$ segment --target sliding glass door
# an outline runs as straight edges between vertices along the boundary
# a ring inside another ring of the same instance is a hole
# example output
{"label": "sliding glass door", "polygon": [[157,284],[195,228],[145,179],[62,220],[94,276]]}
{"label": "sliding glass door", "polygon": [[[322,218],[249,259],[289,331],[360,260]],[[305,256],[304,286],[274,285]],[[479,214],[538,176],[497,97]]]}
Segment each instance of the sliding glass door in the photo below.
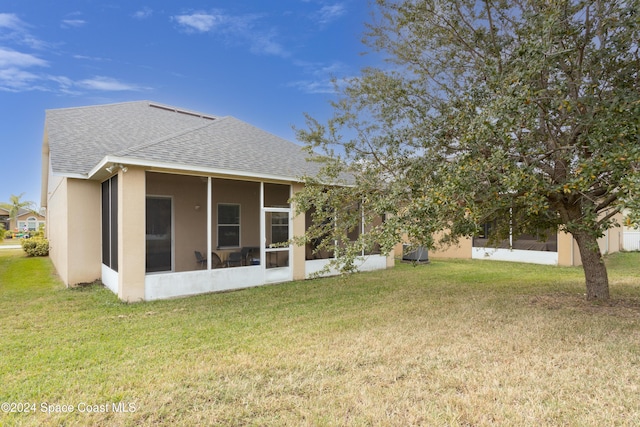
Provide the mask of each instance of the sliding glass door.
{"label": "sliding glass door", "polygon": [[173,271],[173,223],[172,200],[170,197],[158,197],[148,196],[146,200],[146,273]]}

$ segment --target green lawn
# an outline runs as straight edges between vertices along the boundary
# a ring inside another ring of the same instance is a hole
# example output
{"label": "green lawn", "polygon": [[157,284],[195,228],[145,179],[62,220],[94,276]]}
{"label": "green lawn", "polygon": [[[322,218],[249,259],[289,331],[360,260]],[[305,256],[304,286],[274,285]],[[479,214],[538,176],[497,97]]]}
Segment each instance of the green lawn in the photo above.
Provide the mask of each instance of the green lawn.
{"label": "green lawn", "polygon": [[48,258],[26,258],[20,250],[0,251],[0,402],[14,402],[8,409],[36,411],[28,413],[0,412],[0,425],[336,425],[433,425],[437,426],[530,425],[568,426],[640,425],[640,254],[624,253],[608,258],[613,300],[607,304],[585,303],[582,269],[480,261],[435,261],[425,266],[398,264],[395,269],[340,278],[321,279],[166,301],[125,305],[100,285],[66,290],[55,277]]}

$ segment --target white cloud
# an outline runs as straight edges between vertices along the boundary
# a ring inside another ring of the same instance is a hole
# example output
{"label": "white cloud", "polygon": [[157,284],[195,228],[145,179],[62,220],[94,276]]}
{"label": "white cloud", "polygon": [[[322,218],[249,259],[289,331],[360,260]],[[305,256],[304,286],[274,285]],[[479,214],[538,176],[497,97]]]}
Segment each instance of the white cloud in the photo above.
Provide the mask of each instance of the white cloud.
{"label": "white cloud", "polygon": [[144,7],[144,8],[140,10],[135,12],[132,16],[137,19],[145,19],[149,18],[153,14],[153,10],[148,7]]}
{"label": "white cloud", "polygon": [[196,13],[189,15],[178,15],[173,18],[181,25],[185,27],[187,31],[194,32],[209,32],[223,19],[220,15],[216,15],[201,13]]}
{"label": "white cloud", "polygon": [[[89,91],[135,91],[148,90],[149,88],[121,81],[110,77],[100,76],[84,79],[74,80],[66,76],[54,75],[43,71],[44,68],[52,68],[52,64],[48,61],[30,53],[0,45],[0,91],[9,92],[40,91],[53,92],[77,95]],[[26,30],[30,27],[13,14],[0,13],[0,42],[11,43],[15,45],[27,45],[41,48],[49,45],[39,41]],[[76,19],[69,19],[62,22],[72,26],[83,26],[87,21]],[[76,59],[99,61],[109,61],[105,58],[74,55]]]}
{"label": "white cloud", "polygon": [[119,81],[119,80],[109,77],[101,76],[95,76],[95,77],[77,82],[76,85],[83,88],[92,90],[107,91],[139,91],[143,89],[142,87],[135,85]]}
{"label": "white cloud", "polygon": [[0,41],[7,41],[27,46],[38,49],[49,47],[48,43],[43,42],[30,34],[28,30],[30,26],[23,21],[14,14],[6,13],[0,13]]}
{"label": "white cloud", "polygon": [[33,90],[32,83],[39,80],[38,76],[30,72],[14,67],[0,68],[0,91],[19,92],[29,90]]}
{"label": "white cloud", "polygon": [[301,61],[295,61],[295,65],[303,69],[303,72],[309,76],[309,78],[291,82],[287,86],[296,88],[301,91],[308,94],[320,94],[327,93],[332,94],[336,93],[336,85],[342,86],[347,78],[348,68],[344,63],[336,62],[330,64],[316,63]]}
{"label": "white cloud", "polygon": [[36,66],[47,66],[48,62],[30,54],[23,53],[13,50],[0,47],[0,69],[11,67],[18,67],[22,68]]}
{"label": "white cloud", "polygon": [[0,28],[7,28],[13,30],[21,30],[26,27],[26,24],[22,21],[14,14],[4,13],[0,13]]}
{"label": "white cloud", "polygon": [[111,61],[111,60],[107,58],[90,56],[84,55],[73,55],[73,58],[80,60],[94,61],[97,62],[107,62]]}
{"label": "white cloud", "polygon": [[272,55],[276,56],[285,57],[289,57],[289,52],[280,44],[274,40],[275,36],[274,34],[266,34],[262,35],[258,34],[252,34],[248,39],[250,44],[250,48],[251,52],[258,54]]}
{"label": "white cloud", "polygon": [[239,44],[248,46],[251,53],[287,57],[291,54],[277,40],[278,33],[274,28],[268,29],[263,29],[259,27],[260,15],[253,15],[233,16],[217,11],[212,13],[199,12],[188,15],[179,15],[171,18],[182,26],[187,33],[213,33],[221,35],[225,37],[228,44],[233,45]]}
{"label": "white cloud", "polygon": [[[36,73],[25,70],[33,67],[49,67],[48,62],[34,55],[17,51],[9,48],[0,47],[0,90],[16,92],[37,89],[33,84],[39,80],[39,76]],[[5,28],[12,26],[18,21],[7,18],[6,14],[1,19],[2,21],[1,25]]]}
{"label": "white cloud", "polygon": [[332,94],[337,93],[331,81],[329,80],[318,81],[310,80],[299,80],[294,82],[289,83],[287,86],[295,88],[306,94]]}
{"label": "white cloud", "polygon": [[65,19],[67,20],[63,20],[61,24],[61,28],[65,29],[72,28],[78,28],[83,26],[87,24],[87,21],[79,19]]}
{"label": "white cloud", "polygon": [[322,25],[330,24],[329,23],[338,19],[347,13],[346,5],[342,3],[335,3],[337,4],[323,6],[315,15],[316,21]]}
{"label": "white cloud", "polygon": [[63,76],[51,76],[51,75],[46,77],[46,79],[57,83],[63,88],[68,88],[73,87],[74,83],[70,78]]}

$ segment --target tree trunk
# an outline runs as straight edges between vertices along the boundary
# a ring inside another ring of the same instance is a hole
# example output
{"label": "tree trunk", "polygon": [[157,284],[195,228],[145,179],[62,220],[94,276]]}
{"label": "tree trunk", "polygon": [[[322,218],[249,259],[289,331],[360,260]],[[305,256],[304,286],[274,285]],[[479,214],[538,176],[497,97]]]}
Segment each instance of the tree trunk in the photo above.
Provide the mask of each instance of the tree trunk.
{"label": "tree trunk", "polygon": [[600,300],[604,301],[609,300],[609,287],[607,270],[598,245],[597,240],[594,236],[586,232],[578,232],[573,235],[576,240],[579,249],[586,282],[587,296],[587,301]]}

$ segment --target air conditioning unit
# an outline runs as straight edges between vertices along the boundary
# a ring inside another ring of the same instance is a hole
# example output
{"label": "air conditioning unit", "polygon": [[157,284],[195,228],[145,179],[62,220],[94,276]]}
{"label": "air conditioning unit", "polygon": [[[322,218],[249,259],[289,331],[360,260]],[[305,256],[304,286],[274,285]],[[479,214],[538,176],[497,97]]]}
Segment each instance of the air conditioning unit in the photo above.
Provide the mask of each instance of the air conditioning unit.
{"label": "air conditioning unit", "polygon": [[421,247],[422,246],[411,248],[408,244],[403,244],[403,255],[402,260],[405,261],[423,263],[428,263],[429,261],[427,248]]}

